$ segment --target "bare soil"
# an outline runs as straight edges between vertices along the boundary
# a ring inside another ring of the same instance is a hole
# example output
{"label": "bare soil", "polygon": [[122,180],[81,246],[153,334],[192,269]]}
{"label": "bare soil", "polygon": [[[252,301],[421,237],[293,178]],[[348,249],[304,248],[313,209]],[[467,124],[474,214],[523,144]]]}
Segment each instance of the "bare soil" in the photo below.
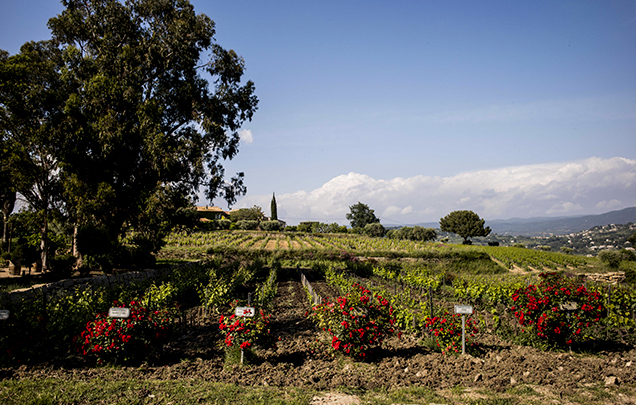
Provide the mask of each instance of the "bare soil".
{"label": "bare soil", "polygon": [[[636,350],[605,352],[593,355],[545,352],[533,348],[514,345],[501,340],[497,336],[484,334],[479,338],[480,350],[472,355],[447,356],[422,346],[420,337],[392,338],[384,348],[377,348],[365,362],[356,362],[339,357],[333,358],[314,348],[318,331],[305,315],[310,308],[306,293],[299,281],[283,280],[279,284],[274,306],[272,330],[280,336],[277,348],[257,351],[258,357],[251,365],[225,365],[216,317],[202,317],[178,339],[167,346],[161,356],[141,366],[112,368],[94,368],[77,356],[63,356],[52,364],[0,369],[0,379],[56,378],[65,380],[104,379],[157,379],[162,380],[199,379],[253,386],[309,387],[315,390],[330,392],[342,387],[357,388],[366,390],[398,387],[423,386],[442,392],[460,386],[469,391],[483,389],[501,393],[517,385],[528,384],[540,387],[544,396],[557,398],[565,393],[573,394],[588,387],[603,387],[636,386]],[[323,296],[334,296],[334,291],[323,282],[313,282],[313,288]],[[636,397],[621,395],[626,403],[636,403]],[[331,403],[324,397],[320,397],[314,403]]]}

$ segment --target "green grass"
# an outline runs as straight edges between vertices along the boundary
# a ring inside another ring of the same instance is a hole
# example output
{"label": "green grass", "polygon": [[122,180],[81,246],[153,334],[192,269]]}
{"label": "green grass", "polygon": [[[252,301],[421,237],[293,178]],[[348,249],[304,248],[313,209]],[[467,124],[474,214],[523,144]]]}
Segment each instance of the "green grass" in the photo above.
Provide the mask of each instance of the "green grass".
{"label": "green grass", "polygon": [[160,381],[147,380],[143,381],[132,380],[110,381],[101,380],[78,381],[66,381],[54,379],[12,380],[0,382],[0,403],[41,404],[53,404],[64,403],[87,404],[103,403],[128,405],[143,404],[188,404],[197,403],[234,405],[239,404],[286,404],[293,405],[309,404],[313,394],[310,390],[297,388],[264,388],[243,387],[231,384],[184,380]]}
{"label": "green grass", "polygon": [[[80,379],[71,377],[62,379],[38,378],[26,380],[8,380],[0,381],[0,404],[7,404],[119,404],[123,405],[134,404],[191,404],[195,403],[236,405],[241,404],[254,404],[309,405],[314,397],[327,395],[307,387],[245,387],[234,384],[222,383],[190,379],[177,380],[101,379]],[[342,388],[328,391],[358,396],[361,404],[379,405],[402,404],[444,404],[457,403],[475,405],[524,405],[549,403],[558,394],[555,390],[551,396],[546,397],[528,386],[522,385],[510,389],[505,393],[499,393],[484,389],[477,391],[488,398],[471,399],[465,395],[470,390],[458,385],[448,391],[438,392],[434,389],[420,386],[412,386],[403,388],[367,390],[353,387]],[[619,394],[634,398],[635,390],[633,386],[609,389],[599,386],[578,388],[575,392],[563,393],[562,401],[579,404],[600,404],[620,401]]]}

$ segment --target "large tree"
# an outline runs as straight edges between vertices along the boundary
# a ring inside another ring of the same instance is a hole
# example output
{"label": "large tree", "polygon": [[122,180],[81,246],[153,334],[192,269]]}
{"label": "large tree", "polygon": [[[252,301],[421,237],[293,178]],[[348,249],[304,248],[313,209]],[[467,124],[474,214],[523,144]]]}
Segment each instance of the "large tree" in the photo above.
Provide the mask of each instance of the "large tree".
{"label": "large tree", "polygon": [[60,206],[61,199],[59,156],[60,147],[59,138],[61,127],[64,117],[63,110],[67,87],[63,81],[60,72],[62,54],[53,41],[25,42],[18,54],[11,56],[0,50],[0,130],[3,156],[2,183],[7,184],[10,190],[19,192],[37,213],[41,219],[40,233],[41,239],[40,247],[42,264],[46,269],[48,254],[48,224],[50,211]]}
{"label": "large tree", "polygon": [[[221,196],[230,204],[246,191],[241,172],[226,182],[222,161],[236,156],[239,144],[238,128],[253,116],[258,103],[252,82],[241,83],[245,62],[232,50],[226,50],[214,42],[215,24],[206,15],[196,14],[188,0],[62,0],[66,10],[48,21],[54,39],[63,51],[62,79],[72,90],[65,101],[63,131],[64,136],[60,140],[60,165],[69,210],[79,223],[103,228],[115,244],[123,233],[130,230],[138,232],[133,242],[146,249],[157,250],[169,221],[151,217],[177,210],[177,205],[191,202],[200,186],[204,184],[209,201]],[[204,78],[203,72],[212,76],[212,85]]]}
{"label": "large tree", "polygon": [[346,214],[346,219],[349,220],[352,228],[364,228],[366,225],[380,222],[380,219],[375,216],[373,208],[371,210],[368,205],[359,202],[349,207],[351,212]]}
{"label": "large tree", "polygon": [[440,219],[440,229],[445,232],[449,232],[454,233],[460,236],[464,239],[463,244],[470,244],[469,238],[472,237],[487,236],[492,230],[488,227],[484,227],[485,221],[472,211],[466,210],[452,212]]}

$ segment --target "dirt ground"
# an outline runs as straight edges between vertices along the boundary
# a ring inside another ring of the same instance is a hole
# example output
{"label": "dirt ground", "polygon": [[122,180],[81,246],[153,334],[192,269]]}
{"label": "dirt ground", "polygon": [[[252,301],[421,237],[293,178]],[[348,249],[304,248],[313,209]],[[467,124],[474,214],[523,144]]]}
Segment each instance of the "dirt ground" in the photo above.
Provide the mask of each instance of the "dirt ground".
{"label": "dirt ground", "polygon": [[[281,281],[274,305],[272,329],[281,337],[277,348],[259,351],[257,361],[247,366],[225,366],[216,318],[202,319],[177,340],[167,346],[161,357],[139,367],[103,368],[89,367],[81,358],[74,356],[62,358],[54,364],[43,364],[38,366],[0,369],[0,379],[25,379],[43,377],[68,380],[100,378],[105,379],[150,379],[171,380],[191,378],[253,386],[307,387],[328,393],[314,399],[315,404],[356,403],[357,398],[337,393],[337,388],[348,387],[371,389],[419,386],[441,391],[462,387],[468,391],[483,388],[496,392],[503,392],[517,385],[530,384],[543,390],[543,395],[558,401],[559,396],[589,387],[601,387],[614,388],[623,385],[636,386],[636,350],[617,352],[605,352],[595,355],[543,352],[533,348],[512,345],[492,335],[484,335],[479,338],[480,350],[476,355],[448,356],[430,350],[420,344],[417,337],[392,338],[385,348],[379,348],[364,362],[355,362],[341,358],[332,358],[313,350],[317,332],[314,326],[304,315],[310,308],[305,290],[299,281]],[[333,291],[325,283],[312,283],[315,290],[323,296],[333,295]],[[623,403],[636,403],[636,398],[622,395]]]}

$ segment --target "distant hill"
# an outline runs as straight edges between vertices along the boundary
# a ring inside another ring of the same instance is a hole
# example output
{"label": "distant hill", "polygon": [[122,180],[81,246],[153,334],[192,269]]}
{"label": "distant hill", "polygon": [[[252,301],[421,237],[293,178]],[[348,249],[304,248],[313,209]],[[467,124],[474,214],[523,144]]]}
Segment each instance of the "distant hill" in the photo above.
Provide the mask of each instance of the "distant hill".
{"label": "distant hill", "polygon": [[[608,212],[603,214],[595,215],[568,217],[555,217],[514,218],[503,220],[486,220],[486,225],[490,227],[493,233],[501,235],[544,236],[555,235],[563,235],[587,230],[593,227],[612,224],[619,224],[636,223],[636,207],[631,207],[620,210]],[[416,225],[432,228],[439,228],[439,223],[435,222],[429,223],[421,223]]]}

